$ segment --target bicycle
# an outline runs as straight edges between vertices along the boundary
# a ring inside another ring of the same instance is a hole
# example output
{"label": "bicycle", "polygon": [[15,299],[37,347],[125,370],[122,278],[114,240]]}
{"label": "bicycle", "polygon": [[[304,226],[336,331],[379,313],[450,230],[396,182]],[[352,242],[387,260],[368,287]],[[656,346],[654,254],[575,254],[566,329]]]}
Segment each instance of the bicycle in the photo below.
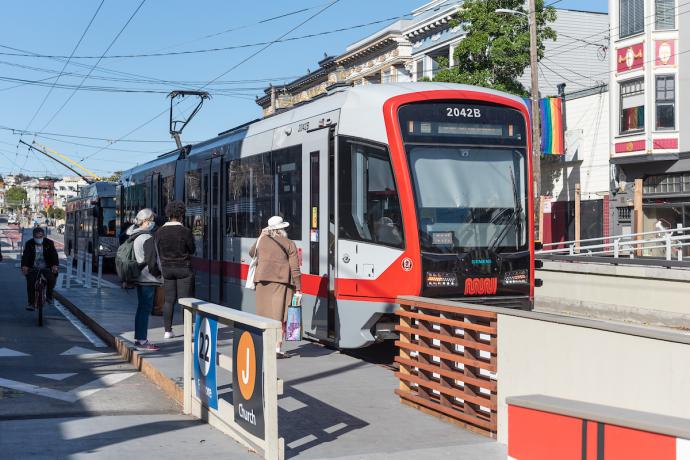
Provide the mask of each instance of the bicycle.
{"label": "bicycle", "polygon": [[46,290],[48,281],[47,280],[44,270],[38,269],[33,269],[30,273],[36,273],[36,280],[34,286],[35,297],[34,300],[34,306],[38,313],[38,324],[41,328],[43,325],[43,308],[46,302]]}

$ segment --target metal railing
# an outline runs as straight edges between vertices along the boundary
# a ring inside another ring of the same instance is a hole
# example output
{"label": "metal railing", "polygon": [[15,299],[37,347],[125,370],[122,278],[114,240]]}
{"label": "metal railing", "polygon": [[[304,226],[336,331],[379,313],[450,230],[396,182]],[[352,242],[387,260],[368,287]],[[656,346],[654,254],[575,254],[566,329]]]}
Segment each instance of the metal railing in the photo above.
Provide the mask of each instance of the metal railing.
{"label": "metal railing", "polygon": [[683,248],[690,246],[690,227],[679,228],[630,234],[544,244],[543,250],[537,251],[537,255],[595,256],[611,256],[615,258],[627,257],[632,258],[644,256],[661,257],[668,261],[674,260],[683,261]]}
{"label": "metal railing", "polygon": [[[184,326],[184,371],[183,375],[184,413],[202,419],[246,446],[261,453],[265,459],[284,460],[284,439],[279,437],[277,400],[283,391],[283,381],[277,378],[276,345],[283,328],[280,322],[252,314],[210,303],[194,298],[183,298],[178,301],[183,306]],[[220,343],[218,338],[220,326],[231,327],[233,344]],[[232,397],[220,393],[221,387],[225,387],[229,376],[232,380]],[[220,351],[229,348],[230,354]],[[216,370],[228,371],[222,373]]]}
{"label": "metal railing", "polygon": [[395,374],[401,383],[395,392],[403,402],[421,410],[451,421],[473,431],[496,438],[497,426],[497,314],[493,312],[447,305],[439,302],[409,297],[399,297],[400,308],[396,311],[399,321],[396,331],[400,333],[400,339],[395,342],[400,354],[394,360],[401,366]]}

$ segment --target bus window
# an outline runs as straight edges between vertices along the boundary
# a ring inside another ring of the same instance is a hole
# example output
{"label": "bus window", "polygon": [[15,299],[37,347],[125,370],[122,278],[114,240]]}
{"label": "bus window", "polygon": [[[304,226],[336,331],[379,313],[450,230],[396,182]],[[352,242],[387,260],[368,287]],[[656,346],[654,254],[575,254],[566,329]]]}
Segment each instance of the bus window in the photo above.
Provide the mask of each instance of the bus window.
{"label": "bus window", "polygon": [[103,207],[99,215],[99,235],[102,236],[114,237],[116,234],[115,228],[116,220],[116,209],[113,207]]}
{"label": "bus window", "polygon": [[338,172],[339,176],[339,195],[338,200],[340,229],[340,238],[374,243],[402,248],[404,243],[400,205],[389,156],[386,149],[363,144],[348,140],[343,140],[340,147]]}

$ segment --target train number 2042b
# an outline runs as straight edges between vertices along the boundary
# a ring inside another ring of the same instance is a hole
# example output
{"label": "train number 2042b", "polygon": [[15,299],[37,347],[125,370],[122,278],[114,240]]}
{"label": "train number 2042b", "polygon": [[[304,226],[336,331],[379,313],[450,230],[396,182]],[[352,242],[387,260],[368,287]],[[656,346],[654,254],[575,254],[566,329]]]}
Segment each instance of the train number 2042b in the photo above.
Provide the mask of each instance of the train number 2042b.
{"label": "train number 2042b", "polygon": [[475,118],[481,118],[481,110],[478,108],[469,108],[451,107],[447,107],[447,117],[452,117]]}

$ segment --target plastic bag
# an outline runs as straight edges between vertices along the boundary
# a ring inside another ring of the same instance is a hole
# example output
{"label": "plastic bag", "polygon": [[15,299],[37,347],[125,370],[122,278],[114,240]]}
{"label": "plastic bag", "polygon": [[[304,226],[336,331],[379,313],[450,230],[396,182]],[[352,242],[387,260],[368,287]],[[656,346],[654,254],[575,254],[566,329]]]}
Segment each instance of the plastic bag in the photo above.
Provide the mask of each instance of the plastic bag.
{"label": "plastic bag", "polygon": [[302,322],[301,299],[301,295],[295,294],[293,297],[291,304],[288,308],[285,332],[285,341],[298,341],[302,340]]}

